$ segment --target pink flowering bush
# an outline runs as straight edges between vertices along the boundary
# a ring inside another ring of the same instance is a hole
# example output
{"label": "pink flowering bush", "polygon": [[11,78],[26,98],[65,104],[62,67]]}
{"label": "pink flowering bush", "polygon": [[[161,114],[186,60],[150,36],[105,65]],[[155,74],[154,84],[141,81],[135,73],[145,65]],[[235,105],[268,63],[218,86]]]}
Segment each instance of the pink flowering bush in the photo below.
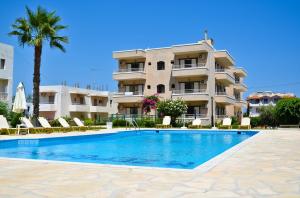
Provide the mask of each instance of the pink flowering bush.
{"label": "pink flowering bush", "polygon": [[156,94],[149,96],[145,96],[142,102],[142,105],[143,111],[146,115],[147,114],[152,111],[150,110],[152,109],[156,109],[156,106],[159,101],[159,99],[158,94]]}

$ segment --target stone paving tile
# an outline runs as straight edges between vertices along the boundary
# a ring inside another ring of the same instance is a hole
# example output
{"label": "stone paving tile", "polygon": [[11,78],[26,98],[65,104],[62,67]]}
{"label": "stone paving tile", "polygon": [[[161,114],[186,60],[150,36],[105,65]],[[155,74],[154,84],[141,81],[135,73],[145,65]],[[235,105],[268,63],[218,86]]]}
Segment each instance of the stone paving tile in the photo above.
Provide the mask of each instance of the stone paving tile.
{"label": "stone paving tile", "polygon": [[0,197],[8,198],[11,197],[76,197],[80,198],[99,197],[164,197],[241,197],[245,198],[250,197],[289,197],[300,197],[300,131],[288,131],[278,130],[276,131],[267,131],[253,137],[247,144],[212,168],[203,172],[201,168],[190,171],[178,171],[170,169],[140,168],[111,166],[78,164],[6,159],[0,159]]}

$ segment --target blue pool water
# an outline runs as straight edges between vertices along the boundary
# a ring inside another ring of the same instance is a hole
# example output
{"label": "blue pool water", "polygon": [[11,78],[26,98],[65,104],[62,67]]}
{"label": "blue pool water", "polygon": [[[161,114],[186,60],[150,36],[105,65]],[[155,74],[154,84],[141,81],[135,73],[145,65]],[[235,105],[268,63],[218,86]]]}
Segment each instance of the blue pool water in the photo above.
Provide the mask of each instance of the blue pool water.
{"label": "blue pool water", "polygon": [[92,163],[139,166],[176,168],[187,169],[192,169],[248,138],[256,134],[256,132],[243,132],[239,135],[237,132],[189,131],[161,131],[157,134],[155,130],[150,131],[124,132],[109,134],[92,135],[52,138],[17,140],[8,140],[0,141],[0,157],[36,159]]}

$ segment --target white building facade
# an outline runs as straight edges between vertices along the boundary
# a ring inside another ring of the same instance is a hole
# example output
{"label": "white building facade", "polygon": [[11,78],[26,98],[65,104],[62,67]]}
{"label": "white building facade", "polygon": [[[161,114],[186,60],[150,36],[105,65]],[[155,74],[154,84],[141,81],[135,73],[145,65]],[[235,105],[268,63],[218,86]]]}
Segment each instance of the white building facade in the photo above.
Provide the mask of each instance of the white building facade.
{"label": "white building facade", "polygon": [[12,46],[6,44],[0,43],[0,100],[6,102],[11,108],[12,100],[12,94],[13,76],[13,65],[14,55],[14,51]]}
{"label": "white building facade", "polygon": [[256,92],[249,95],[247,99],[249,107],[249,116],[252,117],[257,117],[261,114],[260,113],[259,111],[261,107],[266,106],[271,106],[269,105],[275,106],[278,101],[283,98],[292,98],[296,97],[295,94],[291,93],[277,93],[269,91],[264,91],[260,92]]}
{"label": "white building facade", "polygon": [[116,104],[112,101],[112,94],[107,91],[101,91],[74,87],[61,85],[54,86],[40,86],[40,115],[50,120],[56,119],[56,118],[64,116],[73,117],[77,117],[81,119],[90,118],[94,119],[103,118],[107,118],[111,114],[117,113],[117,108]]}

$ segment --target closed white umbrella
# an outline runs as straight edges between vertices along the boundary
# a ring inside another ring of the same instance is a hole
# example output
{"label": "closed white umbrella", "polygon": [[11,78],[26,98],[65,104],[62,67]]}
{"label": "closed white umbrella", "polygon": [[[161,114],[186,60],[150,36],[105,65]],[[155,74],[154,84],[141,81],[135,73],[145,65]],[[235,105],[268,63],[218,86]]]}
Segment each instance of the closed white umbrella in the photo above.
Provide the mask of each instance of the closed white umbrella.
{"label": "closed white umbrella", "polygon": [[25,94],[23,83],[20,82],[17,88],[17,89],[14,102],[13,106],[13,110],[11,111],[18,113],[20,113],[25,112],[23,111],[27,109],[27,106]]}

